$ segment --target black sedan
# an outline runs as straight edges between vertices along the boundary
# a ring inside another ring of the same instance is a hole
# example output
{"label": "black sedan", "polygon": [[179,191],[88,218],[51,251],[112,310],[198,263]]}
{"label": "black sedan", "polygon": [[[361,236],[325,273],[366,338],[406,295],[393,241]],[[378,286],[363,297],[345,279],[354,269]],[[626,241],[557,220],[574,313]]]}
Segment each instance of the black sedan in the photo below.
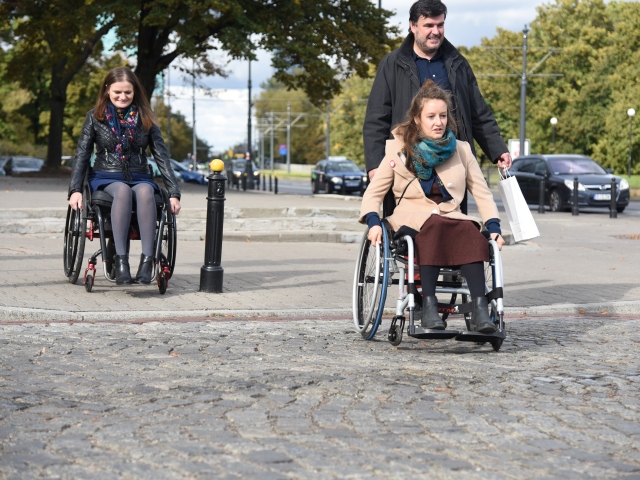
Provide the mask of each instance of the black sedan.
{"label": "black sedan", "polygon": [[616,208],[619,213],[623,212],[629,203],[630,195],[629,182],[625,179],[611,174],[596,162],[587,156],[568,154],[556,154],[554,155],[532,155],[516,158],[510,170],[511,174],[516,177],[524,197],[528,204],[538,204],[540,196],[540,182],[542,178],[546,178],[545,201],[553,212],[571,209],[573,202],[574,177],[578,177],[578,207],[600,207],[609,208],[611,203],[611,181],[615,178],[616,188]]}
{"label": "black sedan", "polygon": [[314,194],[318,193],[321,189],[329,193],[336,192],[341,193],[364,192],[367,185],[368,178],[354,162],[344,157],[329,157],[318,162],[311,173],[311,178],[312,190]]}
{"label": "black sedan", "polygon": [[[239,188],[242,186],[242,179],[246,173],[247,165],[247,159],[233,159],[227,169],[227,182],[232,186]],[[260,170],[255,160],[252,165],[252,169],[255,185],[259,185],[260,179]]]}

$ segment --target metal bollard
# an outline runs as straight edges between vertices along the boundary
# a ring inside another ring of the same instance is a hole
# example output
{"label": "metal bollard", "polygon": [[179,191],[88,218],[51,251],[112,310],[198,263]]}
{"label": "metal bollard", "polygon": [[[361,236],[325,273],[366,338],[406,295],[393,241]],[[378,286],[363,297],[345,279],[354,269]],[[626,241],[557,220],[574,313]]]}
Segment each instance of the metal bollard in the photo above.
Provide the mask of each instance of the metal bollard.
{"label": "metal bollard", "polygon": [[205,243],[205,255],[204,264],[201,268],[200,283],[200,291],[211,293],[222,293],[223,288],[223,274],[224,270],[221,266],[221,257],[223,233],[225,190],[225,184],[226,180],[225,176],[221,173],[224,167],[224,163],[219,160],[213,160],[212,165],[213,173],[208,177],[209,181],[208,187],[206,232]]}
{"label": "metal bollard", "polygon": [[574,177],[573,192],[573,200],[572,211],[572,215],[576,216],[579,215],[578,194],[578,186],[579,184],[578,177]]}
{"label": "metal bollard", "polygon": [[612,178],[611,182],[611,186],[610,213],[610,218],[617,218],[617,185],[614,178]]}
{"label": "metal bollard", "polygon": [[273,191],[272,184],[272,177],[273,176],[269,175],[269,192]]}
{"label": "metal bollard", "polygon": [[247,177],[246,173],[242,175],[242,190],[245,191],[247,190]]}
{"label": "metal bollard", "polygon": [[278,179],[276,175],[274,178],[274,194],[278,194]]}
{"label": "metal bollard", "polygon": [[266,191],[266,178],[262,175],[260,175],[260,180],[262,184],[262,191]]}
{"label": "metal bollard", "polygon": [[545,213],[545,193],[546,177],[545,179],[544,175],[540,181],[539,194],[539,202],[538,213],[543,214]]}
{"label": "metal bollard", "polygon": [[341,195],[345,195],[347,194],[346,187],[346,181],[343,177],[343,181],[341,185]]}

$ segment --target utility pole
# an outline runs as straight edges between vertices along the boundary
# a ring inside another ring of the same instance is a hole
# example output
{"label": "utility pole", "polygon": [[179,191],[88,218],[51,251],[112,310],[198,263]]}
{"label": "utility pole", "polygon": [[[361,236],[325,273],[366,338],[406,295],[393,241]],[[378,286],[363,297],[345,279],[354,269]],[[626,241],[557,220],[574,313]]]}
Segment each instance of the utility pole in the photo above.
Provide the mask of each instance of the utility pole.
{"label": "utility pole", "polygon": [[287,131],[286,129],[287,135],[287,148],[286,157],[287,173],[290,173],[290,142],[291,120],[291,111],[290,104],[288,101],[287,106]]}
{"label": "utility pole", "polygon": [[523,32],[523,55],[522,66],[521,89],[520,127],[520,156],[525,156],[526,125],[526,103],[527,81],[527,37],[529,30],[525,24]]}
{"label": "utility pole", "polygon": [[192,153],[194,170],[196,170],[197,161],[196,152],[196,114],[195,91],[195,59],[192,63],[192,119],[193,123],[192,146]]}
{"label": "utility pole", "polygon": [[326,157],[328,161],[330,154],[330,118],[329,101],[327,101],[326,104]]}
{"label": "utility pole", "polygon": [[247,177],[246,189],[254,189],[255,187],[253,169],[253,160],[251,152],[252,140],[251,132],[252,133],[251,119],[252,113],[251,84],[251,61],[249,58],[248,83],[248,115],[247,148],[247,160],[245,168],[245,172]]}
{"label": "utility pole", "polygon": [[167,131],[167,149],[169,157],[171,158],[171,102],[170,97],[171,99],[170,86],[170,66],[167,69],[167,118],[168,122]]}

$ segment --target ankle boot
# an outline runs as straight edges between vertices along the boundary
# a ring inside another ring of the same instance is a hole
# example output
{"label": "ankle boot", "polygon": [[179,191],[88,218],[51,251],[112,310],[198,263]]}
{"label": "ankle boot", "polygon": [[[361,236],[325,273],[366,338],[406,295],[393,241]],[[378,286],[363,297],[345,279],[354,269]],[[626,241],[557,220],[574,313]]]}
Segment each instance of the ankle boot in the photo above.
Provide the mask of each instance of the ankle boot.
{"label": "ankle boot", "polygon": [[132,280],[130,272],[129,260],[128,255],[124,255],[120,256],[115,254],[116,281],[116,285],[127,284],[131,284]]}
{"label": "ankle boot", "polygon": [[443,330],[445,329],[445,325],[438,313],[437,300],[436,295],[423,297],[422,307],[421,326],[426,329]]}
{"label": "ankle boot", "polygon": [[482,333],[494,333],[497,329],[495,325],[491,320],[488,311],[488,303],[487,298],[483,296],[484,297],[473,298],[472,301],[473,305],[472,320],[475,325],[476,331]]}
{"label": "ankle boot", "polygon": [[153,256],[148,256],[141,254],[139,267],[135,278],[135,282],[143,284],[150,284],[151,280],[152,273],[153,267]]}

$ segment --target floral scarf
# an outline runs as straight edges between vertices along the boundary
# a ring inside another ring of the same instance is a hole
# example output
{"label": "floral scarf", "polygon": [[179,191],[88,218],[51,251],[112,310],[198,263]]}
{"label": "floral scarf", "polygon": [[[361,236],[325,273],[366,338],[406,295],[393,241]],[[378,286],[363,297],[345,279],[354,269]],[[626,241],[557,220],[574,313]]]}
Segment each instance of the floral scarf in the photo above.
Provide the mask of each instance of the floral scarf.
{"label": "floral scarf", "polygon": [[456,138],[451,130],[447,129],[443,137],[437,140],[430,140],[423,138],[420,142],[412,147],[412,159],[417,177],[421,180],[426,180],[430,179],[433,173],[433,168],[443,163],[448,159],[453,156],[456,148]]}
{"label": "floral scarf", "polygon": [[130,182],[131,176],[129,169],[130,153],[130,146],[134,143],[136,131],[139,121],[139,115],[136,107],[133,103],[125,110],[116,108],[109,100],[105,110],[105,116],[108,124],[112,132],[118,139],[118,143],[115,148],[115,156],[121,162],[124,179]]}

